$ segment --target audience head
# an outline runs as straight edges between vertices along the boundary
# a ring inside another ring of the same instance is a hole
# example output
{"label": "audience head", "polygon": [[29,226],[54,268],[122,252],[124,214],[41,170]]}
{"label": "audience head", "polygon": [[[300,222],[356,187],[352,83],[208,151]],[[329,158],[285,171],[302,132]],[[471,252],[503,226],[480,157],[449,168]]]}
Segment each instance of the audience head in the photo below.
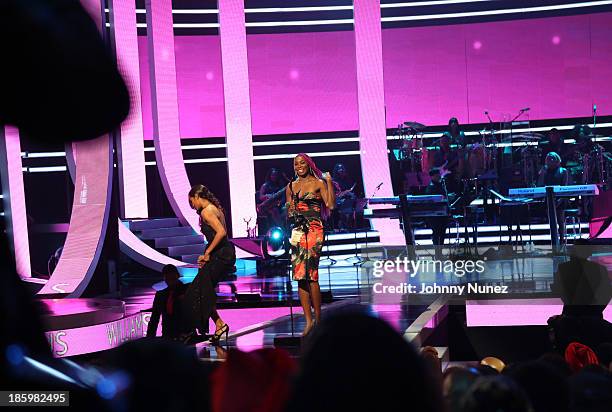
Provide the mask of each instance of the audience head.
{"label": "audience head", "polygon": [[179,281],[180,275],[176,266],[171,264],[163,266],[162,273],[164,280],[170,289],[174,287],[181,281]]}
{"label": "audience head", "polygon": [[[343,410],[405,410],[408,404],[414,409],[422,412],[439,411],[441,407],[440,390],[416,350],[402,336],[383,321],[365,314],[352,312],[336,315],[324,320],[318,328],[308,338],[301,363],[302,369],[295,385],[295,392],[290,405],[289,411]],[[372,342],[374,347],[366,347],[356,342]]]}
{"label": "audience head", "polygon": [[526,393],[530,400],[535,412],[561,412],[568,411],[569,397],[569,390],[567,380],[567,376],[559,369],[551,364],[544,361],[531,361],[522,363],[508,369],[505,374],[513,379]]}
{"label": "audience head", "polygon": [[570,410],[573,412],[610,412],[612,403],[612,380],[609,375],[604,374],[600,371],[592,371],[585,368],[569,378],[570,398]]}
{"label": "audience head", "polygon": [[501,375],[495,376],[484,376],[477,379],[464,396],[461,403],[462,411],[465,412],[532,412],[533,409],[525,393],[513,380],[506,376]]}
{"label": "audience head", "polygon": [[609,343],[604,343],[599,346],[596,351],[596,354],[599,360],[601,366],[606,369],[610,372],[612,372],[612,343],[608,342]]}
{"label": "audience head", "polygon": [[576,239],[569,251],[570,257],[576,259],[587,259],[591,256],[593,247],[591,245],[588,240],[584,239]]}
{"label": "audience head", "polygon": [[475,368],[453,366],[446,369],[443,376],[443,381],[442,388],[444,400],[448,411],[451,412],[461,412],[460,403],[463,396],[480,375]]}
{"label": "audience head", "polygon": [[238,350],[229,351],[226,361],[214,371],[211,377],[211,389],[212,407],[214,411],[230,410],[239,411],[243,410],[268,412],[283,411],[291,392],[291,383],[295,373],[297,365],[287,352],[277,349],[261,349],[246,353]]}
{"label": "audience head", "polygon": [[593,364],[597,365],[599,362],[596,355],[592,349],[587,346],[577,342],[571,342],[567,347],[565,351],[565,359],[569,366],[572,372],[576,373],[577,372],[587,365]]}
{"label": "audience head", "polygon": [[148,338],[127,342],[109,354],[108,365],[115,370],[112,375],[115,379],[108,379],[108,385],[100,385],[99,390],[105,391],[105,397],[120,410],[188,411],[209,409],[210,404],[208,379],[210,366],[199,361],[194,350],[175,342],[156,338]]}
{"label": "audience head", "polygon": [[481,360],[480,364],[483,365],[488,366],[494,369],[499,373],[501,373],[504,369],[506,365],[505,364],[501,359],[494,357],[486,357]]}

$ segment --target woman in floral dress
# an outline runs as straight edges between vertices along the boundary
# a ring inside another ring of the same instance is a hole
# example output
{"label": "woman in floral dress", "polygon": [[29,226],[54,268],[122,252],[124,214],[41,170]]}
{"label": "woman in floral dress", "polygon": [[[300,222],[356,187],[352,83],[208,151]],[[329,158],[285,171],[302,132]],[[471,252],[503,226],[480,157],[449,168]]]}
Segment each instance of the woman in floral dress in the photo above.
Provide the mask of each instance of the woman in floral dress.
{"label": "woman in floral dress", "polygon": [[[294,159],[294,169],[296,177],[286,188],[286,193],[288,216],[293,225],[292,237],[291,260],[293,277],[298,283],[299,296],[306,321],[306,325],[302,335],[307,335],[315,324],[320,322],[321,304],[321,295],[318,280],[318,267],[324,238],[323,219],[327,218],[335,206],[335,195],[331,175],[320,171],[310,157],[303,153],[299,153]],[[311,311],[311,302],[314,309],[314,323]]]}

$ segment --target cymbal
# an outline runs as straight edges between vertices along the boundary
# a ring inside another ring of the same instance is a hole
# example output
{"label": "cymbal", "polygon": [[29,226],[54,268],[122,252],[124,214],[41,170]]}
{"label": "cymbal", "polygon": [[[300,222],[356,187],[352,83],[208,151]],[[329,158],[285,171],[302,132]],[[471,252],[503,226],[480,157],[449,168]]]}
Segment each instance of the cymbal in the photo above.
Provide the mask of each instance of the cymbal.
{"label": "cymbal", "polygon": [[418,131],[423,130],[427,127],[426,125],[416,122],[406,121],[408,122],[404,122],[404,125],[408,128],[410,128]]}
{"label": "cymbal", "polygon": [[514,135],[511,140],[518,141],[535,141],[544,139],[545,137],[543,134],[539,133],[531,132],[527,132],[529,133],[525,133]]}

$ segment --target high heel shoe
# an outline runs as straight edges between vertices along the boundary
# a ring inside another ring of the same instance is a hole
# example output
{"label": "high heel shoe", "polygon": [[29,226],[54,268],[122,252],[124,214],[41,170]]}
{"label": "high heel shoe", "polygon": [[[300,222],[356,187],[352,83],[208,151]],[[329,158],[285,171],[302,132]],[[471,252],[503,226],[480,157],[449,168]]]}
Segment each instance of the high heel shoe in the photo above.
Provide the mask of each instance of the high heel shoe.
{"label": "high heel shoe", "polygon": [[302,334],[302,337],[305,337],[309,335],[312,331],[315,326],[315,322],[313,320],[308,328],[308,325],[304,330]]}
{"label": "high heel shoe", "polygon": [[214,334],[210,339],[210,343],[214,345],[218,344],[222,336],[225,334],[225,342],[227,342],[229,331],[229,326],[228,324],[224,324],[223,326],[217,329],[216,330]]}

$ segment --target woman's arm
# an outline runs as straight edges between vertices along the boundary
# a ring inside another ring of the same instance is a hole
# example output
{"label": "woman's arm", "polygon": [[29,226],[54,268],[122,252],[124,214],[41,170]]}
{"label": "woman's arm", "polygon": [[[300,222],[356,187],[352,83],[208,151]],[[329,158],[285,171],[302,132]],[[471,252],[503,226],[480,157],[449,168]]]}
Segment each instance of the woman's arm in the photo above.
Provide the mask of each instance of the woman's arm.
{"label": "woman's arm", "polygon": [[288,215],[291,216],[291,214],[294,210],[293,198],[292,198],[290,186],[293,182],[288,182],[290,183],[286,186],[285,195],[287,210]]}
{"label": "woman's arm", "polygon": [[208,261],[211,253],[215,248],[227,234],[225,229],[216,214],[209,209],[205,207],[202,211],[201,215],[204,220],[208,224],[214,229],[216,233],[214,238],[208,245],[203,256],[204,256],[204,261]]}
{"label": "woman's arm", "polygon": [[326,180],[320,180],[319,183],[322,197],[324,202],[326,206],[329,210],[334,210],[336,203],[336,196],[331,176],[329,173],[324,173],[323,177]]}

